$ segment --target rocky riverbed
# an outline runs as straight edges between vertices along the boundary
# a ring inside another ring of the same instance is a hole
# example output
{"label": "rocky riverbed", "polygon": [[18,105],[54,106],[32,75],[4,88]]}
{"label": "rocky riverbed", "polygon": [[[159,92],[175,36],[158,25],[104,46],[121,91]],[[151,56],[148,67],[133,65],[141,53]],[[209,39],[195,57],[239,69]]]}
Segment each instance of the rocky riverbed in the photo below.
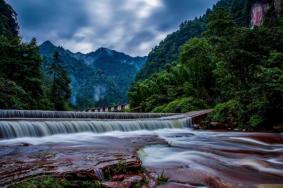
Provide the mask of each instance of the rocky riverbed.
{"label": "rocky riverbed", "polygon": [[272,185],[283,186],[283,134],[260,133],[217,132],[203,131],[193,131],[189,129],[163,129],[165,130],[126,132],[112,132],[103,134],[85,133],[51,136],[40,138],[22,138],[0,141],[0,187],[21,185],[21,182],[46,176],[50,176],[56,179],[65,179],[79,186],[78,181],[99,182],[100,187],[164,187],[168,188],[197,187],[267,187]]}

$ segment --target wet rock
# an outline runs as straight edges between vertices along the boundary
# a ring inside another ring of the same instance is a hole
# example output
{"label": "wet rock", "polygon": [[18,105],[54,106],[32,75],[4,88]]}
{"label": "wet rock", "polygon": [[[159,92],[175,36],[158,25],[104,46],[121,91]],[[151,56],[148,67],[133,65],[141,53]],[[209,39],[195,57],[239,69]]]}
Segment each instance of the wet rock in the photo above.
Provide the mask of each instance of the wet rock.
{"label": "wet rock", "polygon": [[219,122],[210,122],[210,124],[211,128],[218,129],[226,129],[226,126]]}
{"label": "wet rock", "polygon": [[112,178],[113,181],[121,181],[125,179],[125,175],[114,175]]}
{"label": "wet rock", "polygon": [[167,183],[164,185],[158,186],[158,188],[196,188],[194,186],[188,185],[177,183],[173,183],[169,182],[171,183]]}
{"label": "wet rock", "polygon": [[246,137],[250,138],[263,142],[274,144],[278,144],[283,143],[283,137],[279,134],[262,133],[254,133],[256,134],[247,135]]}
{"label": "wet rock", "polygon": [[[36,144],[25,147],[16,144],[6,145],[2,143],[0,146],[0,187],[6,186],[19,181],[32,177],[37,177],[43,175],[48,175],[58,177],[66,177],[74,181],[86,180],[87,181],[100,180],[104,187],[125,188],[130,187],[136,184],[140,185],[144,188],[156,188],[158,176],[164,171],[165,175],[170,180],[162,187],[182,187],[187,188],[191,186],[203,186],[220,188],[243,187],[256,187],[261,184],[283,184],[283,165],[282,160],[283,154],[282,150],[283,134],[259,133],[197,131],[185,130],[161,131],[162,140],[155,135],[149,136],[136,135],[123,137],[99,136],[93,136],[89,139],[82,140],[76,137],[76,135],[72,136],[71,142]],[[141,162],[136,151],[142,148],[145,152],[149,148],[153,148],[142,157],[143,163],[145,170],[141,170]],[[105,177],[105,169],[112,169],[109,178]],[[168,144],[163,144],[159,145],[159,143],[167,143],[165,139],[173,143],[168,148]],[[250,159],[258,159],[251,161],[246,161]]]}
{"label": "wet rock", "polygon": [[88,170],[85,169],[81,170],[75,170],[70,172],[66,172],[62,174],[59,174],[59,176],[61,176],[69,180],[101,180],[99,176],[98,175],[96,170]]}
{"label": "wet rock", "polygon": [[[102,137],[77,144],[71,143],[63,143],[32,145],[25,147],[17,145],[9,146],[0,146],[0,186],[20,181],[27,178],[40,176],[43,174],[49,174],[56,177],[67,177],[72,180],[79,180],[83,179],[92,180],[102,180],[104,175],[105,169],[114,168],[123,160],[125,164],[126,170],[136,172],[141,169],[141,162],[136,153],[136,144],[132,143],[130,138],[124,139],[113,137]],[[148,144],[146,142],[154,143],[154,139],[158,142],[162,139],[156,139],[156,136],[148,136],[146,140],[138,139],[140,148]]]}
{"label": "wet rock", "polygon": [[21,143],[20,145],[24,147],[27,147],[33,145],[29,143]]}
{"label": "wet rock", "polygon": [[199,124],[194,124],[193,123],[192,128],[196,130],[204,128]]}
{"label": "wet rock", "polygon": [[208,187],[213,188],[236,188],[236,187],[230,184],[222,182],[220,179],[216,178],[209,177],[205,179],[205,182]]}
{"label": "wet rock", "polygon": [[114,177],[111,181],[103,182],[102,185],[106,188],[128,188],[132,187],[136,184],[140,184],[141,185],[144,178],[140,175],[128,175],[123,177],[126,178],[121,182],[118,180],[117,182],[117,178],[115,181]]}
{"label": "wet rock", "polygon": [[273,126],[273,130],[276,132],[283,132],[283,123],[278,125]]}
{"label": "wet rock", "polygon": [[142,175],[135,175],[131,176],[125,177],[127,178],[123,181],[126,182],[130,182],[132,184],[141,182],[144,178]]}
{"label": "wet rock", "polygon": [[104,188],[130,188],[131,184],[127,182],[103,182],[102,185]]}

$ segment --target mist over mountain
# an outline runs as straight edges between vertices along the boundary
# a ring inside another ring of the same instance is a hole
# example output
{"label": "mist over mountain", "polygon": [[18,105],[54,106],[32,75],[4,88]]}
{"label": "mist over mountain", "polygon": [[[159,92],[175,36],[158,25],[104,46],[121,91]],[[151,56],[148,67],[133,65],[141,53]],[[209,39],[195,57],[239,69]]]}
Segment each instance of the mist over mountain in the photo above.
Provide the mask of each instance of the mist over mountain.
{"label": "mist over mountain", "polygon": [[58,52],[60,55],[60,65],[66,70],[71,81],[71,88],[72,92],[71,103],[79,109],[97,106],[108,106],[116,104],[127,103],[127,93],[130,85],[133,81],[137,73],[146,61],[147,57],[134,57],[106,48],[100,48],[94,52],[86,54],[80,53],[74,53],[61,47],[56,46],[49,41],[45,41],[40,47],[40,53],[44,61],[43,68],[45,75],[48,75],[47,68],[52,62],[53,53]]}

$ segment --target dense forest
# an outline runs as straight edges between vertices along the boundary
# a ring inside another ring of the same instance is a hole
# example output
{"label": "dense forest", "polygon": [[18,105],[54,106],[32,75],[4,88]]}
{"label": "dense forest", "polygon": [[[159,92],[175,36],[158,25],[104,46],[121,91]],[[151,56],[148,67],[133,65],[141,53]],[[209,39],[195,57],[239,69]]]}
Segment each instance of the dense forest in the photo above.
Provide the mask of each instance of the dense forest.
{"label": "dense forest", "polygon": [[4,0],[0,0],[0,57],[1,55],[0,64],[0,109],[46,109],[65,110],[69,109],[69,98],[70,96],[69,79],[62,67],[56,65],[59,60],[60,62],[60,56],[55,54],[50,67],[49,66],[48,71],[53,78],[47,80],[45,75],[42,72],[42,61],[37,44],[35,39],[33,39],[28,43],[23,43],[19,35],[19,27],[17,21],[17,14]]}
{"label": "dense forest", "polygon": [[214,108],[214,111],[210,117],[210,121],[214,121],[233,128],[237,127],[245,129],[270,128],[283,122],[282,116],[283,112],[283,34],[282,3],[277,3],[282,7],[275,7],[274,1],[268,1],[269,8],[265,15],[263,25],[251,27],[250,23],[251,7],[255,1],[241,0],[222,0],[202,17],[183,23],[178,31],[169,36],[157,47],[150,53],[148,60],[131,89],[129,93],[130,104],[132,109],[139,109],[145,112],[186,112],[199,109]]}

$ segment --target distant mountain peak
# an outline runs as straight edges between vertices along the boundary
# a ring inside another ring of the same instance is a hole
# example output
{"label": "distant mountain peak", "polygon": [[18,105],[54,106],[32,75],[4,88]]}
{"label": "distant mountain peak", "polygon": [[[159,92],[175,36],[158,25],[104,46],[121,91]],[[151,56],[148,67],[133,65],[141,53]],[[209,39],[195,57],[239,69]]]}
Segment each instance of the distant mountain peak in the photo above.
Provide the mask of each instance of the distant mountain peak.
{"label": "distant mountain peak", "polygon": [[61,53],[66,53],[71,57],[88,65],[91,65],[100,67],[100,64],[105,63],[125,63],[132,66],[135,66],[137,70],[139,70],[145,62],[147,58],[146,56],[144,57],[133,57],[122,52],[119,52],[108,48],[102,47],[98,48],[96,51],[85,54],[80,52],[74,53],[69,50],[62,48],[64,47],[54,45],[52,42],[47,40],[48,41],[46,41],[40,45],[40,48],[41,54],[45,54],[46,57],[47,53],[51,58],[53,54],[56,50],[57,51]]}
{"label": "distant mountain peak", "polygon": [[110,56],[114,56],[112,55],[116,52],[117,53],[119,53],[115,51],[107,48],[101,47],[102,48],[98,48],[95,52],[96,53],[100,53],[105,54]]}
{"label": "distant mountain peak", "polygon": [[103,47],[98,48],[96,51],[105,51],[110,50],[110,49]]}
{"label": "distant mountain peak", "polygon": [[39,46],[44,46],[49,47],[47,46],[52,47],[57,47],[50,41],[48,40],[44,42]]}

